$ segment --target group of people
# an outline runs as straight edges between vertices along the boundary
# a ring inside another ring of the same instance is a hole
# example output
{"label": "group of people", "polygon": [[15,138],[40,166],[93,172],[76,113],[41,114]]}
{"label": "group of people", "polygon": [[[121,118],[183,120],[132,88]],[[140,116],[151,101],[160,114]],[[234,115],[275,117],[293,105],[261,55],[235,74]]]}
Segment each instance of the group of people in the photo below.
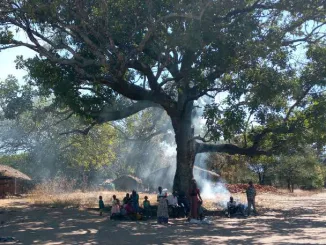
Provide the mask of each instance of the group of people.
{"label": "group of people", "polygon": [[162,191],[162,187],[158,187],[157,202],[158,202],[157,215],[157,219],[158,223],[168,223],[169,216],[170,217],[175,218],[188,216],[189,210],[190,210],[188,200],[186,196],[183,192],[178,193],[175,191],[173,191],[172,195],[167,196],[167,192]]}
{"label": "group of people", "polygon": [[[120,200],[114,195],[112,196],[111,207],[111,219],[118,219],[125,218],[129,217],[130,219],[132,217],[137,218],[137,213],[138,215],[140,211],[139,202],[139,196],[138,194],[134,189],[131,194],[127,193],[123,200],[121,204]],[[103,200],[102,196],[99,196],[99,206],[100,214],[102,217],[102,213],[105,206]]]}
{"label": "group of people", "polygon": [[196,180],[192,179],[191,186],[189,191],[188,196],[183,192],[178,193],[175,191],[173,191],[172,195],[168,196],[166,192],[163,192],[162,187],[158,188],[157,200],[158,204],[157,215],[157,219],[158,223],[168,223],[169,216],[175,218],[182,217],[188,217],[189,220],[194,219],[192,220],[197,220],[202,218],[203,212],[202,203],[203,203],[198,186]]}
{"label": "group of people", "polygon": [[251,182],[250,180],[249,185],[246,191],[247,200],[248,204],[248,208],[247,212],[246,212],[244,204],[235,202],[233,197],[231,195],[229,203],[228,201],[227,204],[227,208],[226,213],[229,218],[233,215],[237,213],[239,213],[245,216],[251,215],[251,209],[253,208],[254,215],[255,214],[257,214],[255,202],[256,192],[255,188],[252,181]]}
{"label": "group of people", "polygon": [[[183,192],[178,193],[175,191],[170,195],[168,197],[167,191],[162,190],[162,187],[158,187],[157,200],[158,204],[157,209],[157,219],[158,223],[168,223],[169,217],[177,218],[180,217],[188,217],[188,219],[194,221],[203,219],[203,209],[202,205],[203,203],[197,183],[194,178],[191,183],[191,186],[187,195]],[[123,218],[140,219],[144,217],[148,218],[152,216],[152,208],[147,196],[145,196],[142,207],[139,206],[139,195],[134,189],[130,195],[128,192],[121,202],[115,195],[112,196],[111,211],[111,219],[121,219]],[[239,212],[245,216],[245,206],[240,203],[236,203],[231,196],[230,200],[227,204],[227,213],[228,217]],[[256,213],[255,201],[256,191],[253,185],[252,181],[249,181],[249,186],[246,191],[248,203],[248,215],[250,215],[252,205],[255,213]],[[104,203],[101,195],[99,198],[99,202],[100,216],[104,208]]]}

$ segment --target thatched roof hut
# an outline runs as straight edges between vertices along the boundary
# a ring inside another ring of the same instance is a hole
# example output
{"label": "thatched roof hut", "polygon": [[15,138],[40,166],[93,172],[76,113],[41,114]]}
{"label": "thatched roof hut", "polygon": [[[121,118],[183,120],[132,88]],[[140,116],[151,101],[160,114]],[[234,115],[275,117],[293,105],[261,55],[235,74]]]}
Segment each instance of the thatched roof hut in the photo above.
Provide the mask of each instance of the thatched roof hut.
{"label": "thatched roof hut", "polygon": [[123,175],[112,181],[112,182],[115,186],[115,190],[128,191],[134,190],[138,191],[142,189],[142,180],[134,176],[128,175]]}
{"label": "thatched roof hut", "polygon": [[0,179],[9,178],[14,178],[24,180],[31,180],[31,178],[25,174],[11,167],[5,165],[1,165],[0,163]]}
{"label": "thatched roof hut", "polygon": [[113,182],[113,179],[106,179],[105,182],[104,180],[102,184],[109,184]]}
{"label": "thatched roof hut", "polygon": [[24,193],[28,189],[27,182],[31,182],[31,178],[29,177],[25,174],[11,167],[4,165],[0,165],[0,197],[4,197],[7,195],[13,195],[20,194]]}
{"label": "thatched roof hut", "polygon": [[[167,166],[169,167],[162,168],[154,171],[148,176],[144,182],[145,186],[147,186],[151,189],[155,189],[159,186],[161,186],[164,188],[172,189],[174,176],[175,172],[175,167],[171,166]],[[193,170],[193,174],[199,185],[200,185],[202,180],[207,180],[215,182],[220,178],[220,175],[212,171],[206,170],[197,166],[194,166]]]}
{"label": "thatched roof hut", "polygon": [[107,190],[113,191],[115,190],[115,186],[113,182],[113,179],[107,179],[100,184],[98,185],[101,187]]}

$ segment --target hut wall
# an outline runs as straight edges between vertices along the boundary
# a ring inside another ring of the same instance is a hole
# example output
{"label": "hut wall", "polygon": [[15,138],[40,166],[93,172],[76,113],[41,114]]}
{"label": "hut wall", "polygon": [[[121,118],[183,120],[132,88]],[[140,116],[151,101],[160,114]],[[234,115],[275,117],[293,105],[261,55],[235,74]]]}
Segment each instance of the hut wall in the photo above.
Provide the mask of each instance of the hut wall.
{"label": "hut wall", "polygon": [[3,198],[9,195],[23,194],[28,192],[31,188],[31,184],[30,181],[23,180],[12,178],[0,178],[0,198]]}
{"label": "hut wall", "polygon": [[124,179],[118,179],[114,181],[113,182],[115,186],[115,189],[121,191],[129,191],[133,190],[140,191],[142,188],[142,184],[141,184],[136,181],[132,179],[126,178],[122,178]]}
{"label": "hut wall", "polygon": [[6,196],[7,195],[14,195],[15,193],[15,179],[11,178],[0,178],[0,197],[2,198]]}

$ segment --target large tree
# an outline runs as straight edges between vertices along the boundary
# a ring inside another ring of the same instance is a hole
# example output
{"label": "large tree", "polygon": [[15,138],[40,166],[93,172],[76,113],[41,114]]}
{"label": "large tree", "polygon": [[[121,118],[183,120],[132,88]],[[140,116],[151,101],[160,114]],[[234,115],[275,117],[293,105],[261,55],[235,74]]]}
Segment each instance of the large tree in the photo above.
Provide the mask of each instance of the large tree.
{"label": "large tree", "polygon": [[[17,64],[20,68],[27,68],[34,82],[47,94],[54,94],[57,100],[73,109],[77,113],[82,114],[98,123],[124,118],[150,107],[159,107],[166,111],[172,121],[177,149],[177,165],[173,189],[186,190],[189,186],[196,154],[210,151],[249,155],[267,154],[278,149],[279,143],[286,141],[291,134],[304,132],[310,125],[305,119],[307,108],[314,104],[315,99],[324,100],[325,96],[321,91],[325,83],[326,67],[324,42],[326,9],[324,0],[167,0],[161,1],[153,0],[2,0],[0,4],[0,50],[22,46],[33,49],[38,55],[33,59],[25,61],[20,57]],[[196,106],[195,101],[204,96],[214,97],[221,92],[227,98],[222,101],[213,101],[206,105],[205,112],[207,131],[203,137],[194,134],[192,119]],[[244,135],[244,144],[235,144],[227,141],[240,134]],[[203,143],[207,140],[223,140],[228,143],[214,145]],[[27,41],[16,38],[15,31],[22,32],[28,37]],[[296,53],[304,54],[307,50],[307,58],[300,61],[295,60]],[[273,134],[275,144],[266,144],[263,140]],[[258,130],[251,130],[252,123],[260,126]]]}

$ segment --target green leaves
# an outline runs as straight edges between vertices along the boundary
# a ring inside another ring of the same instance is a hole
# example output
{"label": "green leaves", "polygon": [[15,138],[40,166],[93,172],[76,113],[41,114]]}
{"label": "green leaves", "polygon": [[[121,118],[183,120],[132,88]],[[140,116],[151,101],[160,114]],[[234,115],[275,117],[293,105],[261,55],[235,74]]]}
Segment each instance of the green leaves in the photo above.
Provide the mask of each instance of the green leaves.
{"label": "green leaves", "polygon": [[12,44],[12,40],[14,36],[14,34],[6,28],[4,28],[0,27],[0,44],[3,45],[7,45]]}
{"label": "green leaves", "polygon": [[103,168],[103,166],[109,166],[114,161],[115,157],[115,153],[113,147],[117,138],[115,130],[108,124],[103,124],[105,125],[98,126],[92,129],[89,134],[85,135],[77,134],[79,135],[74,135],[68,140],[67,144],[70,145],[67,151],[65,151],[64,156],[69,165],[74,168],[82,167],[86,171],[94,168],[96,169]]}
{"label": "green leaves", "polygon": [[6,80],[0,83],[0,106],[2,114],[0,110],[0,115],[7,119],[16,119],[23,113],[33,108],[33,96],[35,95],[35,91],[29,86],[27,85],[20,87],[17,79],[11,76],[9,76]]}
{"label": "green leaves", "polygon": [[[282,133],[278,138],[277,133],[264,135],[269,140],[284,140],[289,139],[299,142],[309,134],[314,124],[307,118],[311,107],[319,99],[320,90],[325,89],[326,66],[323,27],[326,15],[323,1],[250,1],[189,1],[93,0],[83,0],[76,2],[57,0],[51,2],[39,0],[21,1],[17,6],[13,6],[11,1],[5,0],[4,5],[7,12],[0,19],[2,47],[6,48],[10,39],[16,45],[23,45],[36,51],[39,56],[25,61],[21,57],[17,61],[17,67],[28,69],[31,83],[37,87],[42,95],[55,98],[56,105],[63,107],[68,107],[88,120],[97,120],[104,109],[111,108],[115,111],[133,103],[131,100],[148,100],[162,106],[171,117],[181,119],[184,114],[191,115],[193,101],[205,95],[214,97],[220,93],[222,99],[217,99],[206,106],[204,116],[207,120],[206,127],[208,131],[207,136],[214,140],[230,140],[241,135],[248,136],[250,129],[256,126],[262,129],[294,128],[299,137],[295,140],[291,132],[287,136]],[[8,28],[9,24],[16,27],[27,34],[29,40],[24,43],[17,41]],[[295,60],[298,51],[305,58],[304,62]],[[262,142],[260,148],[267,142]]]}

